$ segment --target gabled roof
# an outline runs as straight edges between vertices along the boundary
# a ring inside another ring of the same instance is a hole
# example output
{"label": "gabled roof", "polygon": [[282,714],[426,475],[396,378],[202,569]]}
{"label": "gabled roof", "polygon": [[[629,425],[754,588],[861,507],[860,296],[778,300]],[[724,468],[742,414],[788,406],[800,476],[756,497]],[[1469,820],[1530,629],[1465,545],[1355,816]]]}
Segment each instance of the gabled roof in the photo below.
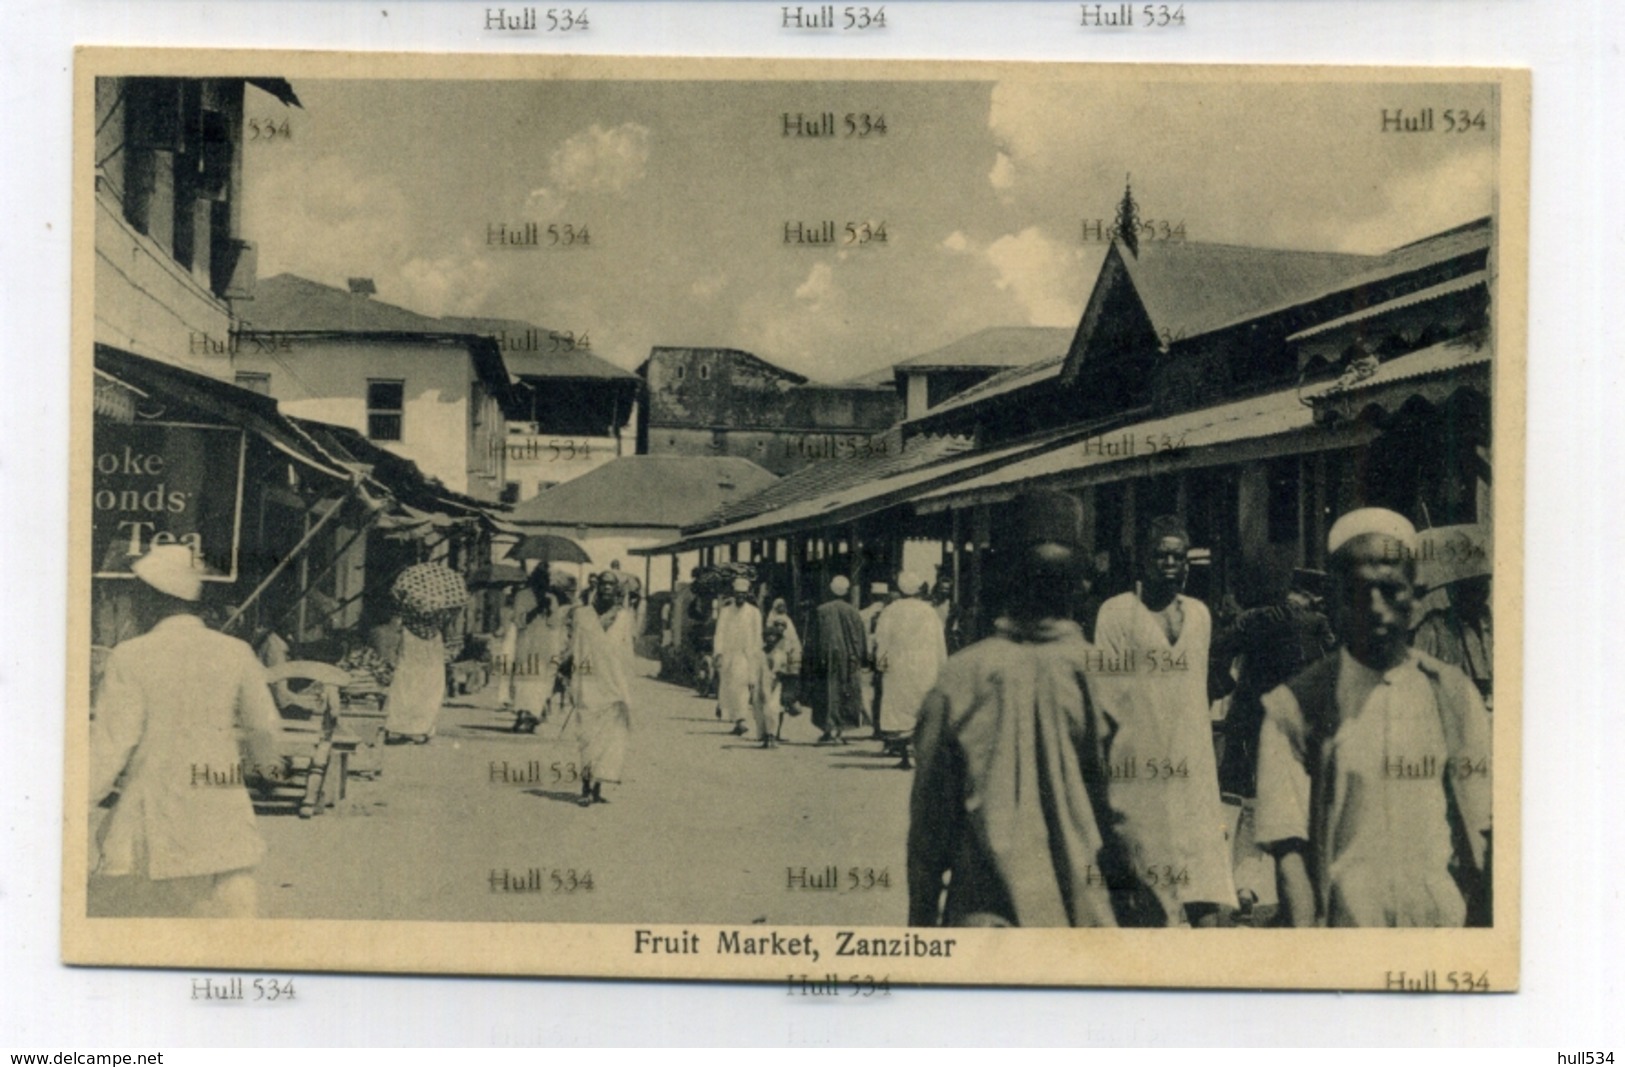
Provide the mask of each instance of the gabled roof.
{"label": "gabled roof", "polygon": [[1075,332],[1073,327],[1002,326],[988,328],[897,364],[896,370],[955,369],[989,369],[1027,366],[1044,360],[1063,356]]}
{"label": "gabled roof", "polygon": [[[637,381],[637,376],[583,349],[574,347],[557,351],[549,351],[551,328],[517,320],[499,318],[446,316],[440,320],[447,329],[498,338],[503,357],[511,374],[523,378],[568,378]],[[532,335],[535,339],[536,350],[520,350]],[[502,344],[500,339],[507,339],[510,343]]]}
{"label": "gabled roof", "polygon": [[745,458],[721,456],[638,455],[620,457],[543,493],[517,506],[508,521],[524,526],[649,526],[679,528],[712,513],[732,499],[748,496],[777,480],[773,474]]}
{"label": "gabled roof", "polygon": [[1310,299],[1380,265],[1380,257],[1327,252],[1312,252],[1197,242],[1146,242],[1141,243],[1138,256],[1115,245],[1136,291],[1157,332],[1177,341],[1252,317],[1273,308],[1288,306]]}
{"label": "gabled roof", "polygon": [[458,332],[439,320],[369,297],[358,295],[291,274],[283,273],[257,282],[253,300],[243,305],[243,328],[248,331],[291,332],[328,332],[445,334]]}
{"label": "gabled roof", "polygon": [[921,436],[904,443],[899,432],[894,431],[872,438],[872,444],[883,451],[865,456],[820,460],[791,473],[751,495],[731,501],[713,512],[701,516],[687,528],[696,529],[723,525],[872,480],[886,478],[904,471],[926,466],[968,450],[972,444],[967,438],[946,436]]}

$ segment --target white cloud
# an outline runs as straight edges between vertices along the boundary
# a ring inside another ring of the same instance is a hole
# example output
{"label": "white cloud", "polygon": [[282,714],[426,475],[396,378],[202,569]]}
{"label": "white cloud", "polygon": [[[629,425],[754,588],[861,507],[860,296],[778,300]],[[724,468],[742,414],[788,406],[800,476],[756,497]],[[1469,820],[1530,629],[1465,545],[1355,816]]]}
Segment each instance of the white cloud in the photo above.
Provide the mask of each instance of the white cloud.
{"label": "white cloud", "polygon": [[945,250],[954,253],[964,253],[970,248],[970,241],[963,231],[957,230],[950,234],[941,242],[940,247]]}
{"label": "white cloud", "polygon": [[409,257],[413,218],[405,195],[391,178],[363,173],[341,158],[327,155],[312,162],[301,161],[263,166],[245,206],[245,232],[255,235],[259,246],[259,273],[267,277],[290,270],[314,280],[343,286],[348,276],[379,277]]}
{"label": "white cloud", "polygon": [[1490,213],[1494,204],[1494,152],[1487,146],[1477,153],[1443,158],[1427,169],[1399,175],[1381,190],[1381,198],[1370,215],[1349,224],[1310,237],[1326,247],[1360,251],[1389,248]]}
{"label": "white cloud", "polygon": [[381,289],[380,297],[427,315],[478,315],[495,287],[496,278],[489,263],[469,247],[457,252],[437,257],[414,257],[401,266],[397,275],[398,288]]}
{"label": "white cloud", "polygon": [[545,184],[530,191],[531,210],[549,214],[561,209],[570,197],[581,193],[602,194],[621,194],[644,177],[650,152],[650,129],[636,123],[626,122],[609,129],[595,123],[586,130],[571,136],[550,154]]}
{"label": "white cloud", "polygon": [[993,188],[1001,192],[1007,191],[1015,185],[1016,179],[1016,171],[1014,163],[1010,156],[1001,150],[997,155],[993,166],[988,176],[988,180]]}
{"label": "white cloud", "polygon": [[794,293],[796,299],[805,303],[820,304],[827,302],[835,293],[834,270],[828,263],[818,263],[813,266],[807,277]]}
{"label": "white cloud", "polygon": [[1076,323],[1086,296],[1081,254],[1052,240],[1037,227],[1029,227],[1016,234],[1004,235],[990,244],[983,253],[998,273],[996,287],[1011,294],[1024,309],[1030,325],[1067,326]]}

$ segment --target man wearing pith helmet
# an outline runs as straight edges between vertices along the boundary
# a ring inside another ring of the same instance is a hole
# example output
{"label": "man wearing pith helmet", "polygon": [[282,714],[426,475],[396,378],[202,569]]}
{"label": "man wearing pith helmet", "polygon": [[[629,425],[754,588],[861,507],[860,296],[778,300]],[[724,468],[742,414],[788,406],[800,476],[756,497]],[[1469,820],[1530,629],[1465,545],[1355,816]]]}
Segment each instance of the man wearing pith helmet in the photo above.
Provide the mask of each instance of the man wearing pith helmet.
{"label": "man wearing pith helmet", "polygon": [[245,781],[278,776],[282,763],[276,749],[277,713],[259,661],[245,642],[207,629],[198,613],[204,575],[188,546],[158,545],[133,564],[135,609],[146,632],[113,648],[95,704],[90,746],[90,801],[94,806],[118,792],[99,834],[90,890],[91,915],[253,917],[257,906],[252,870],[265,855]]}
{"label": "man wearing pith helmet", "polygon": [[1410,647],[1408,630],[1414,595],[1418,533],[1405,517],[1381,508],[1361,508],[1339,518],[1328,535],[1329,611],[1342,647],[1263,697],[1265,717],[1259,748],[1257,841],[1275,855],[1283,922],[1290,925],[1437,927],[1488,924],[1491,811],[1489,720],[1478,691],[1461,671]]}

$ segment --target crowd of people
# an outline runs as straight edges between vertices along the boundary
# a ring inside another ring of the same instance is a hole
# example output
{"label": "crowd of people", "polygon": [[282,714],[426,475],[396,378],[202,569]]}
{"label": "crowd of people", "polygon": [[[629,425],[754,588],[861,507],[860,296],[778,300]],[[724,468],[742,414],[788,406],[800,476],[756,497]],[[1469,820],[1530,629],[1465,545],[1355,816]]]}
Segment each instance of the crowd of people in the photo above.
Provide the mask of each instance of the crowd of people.
{"label": "crowd of people", "polygon": [[[1264,917],[1280,925],[1449,926],[1490,922],[1489,590],[1482,575],[1417,601],[1417,531],[1399,514],[1370,507],[1348,513],[1330,529],[1327,572],[1299,571],[1279,602],[1214,614],[1187,590],[1192,538],[1176,517],[1151,521],[1133,588],[1099,596],[1075,497],[1035,492],[1009,508],[990,580],[997,617],[990,635],[961,649],[950,589],[905,570],[858,609],[847,577],[837,575],[799,633],[788,605],[740,574],[715,599],[709,664],[717,718],[768,750],[779,746],[786,717],[808,714],[822,746],[849,745],[863,728],[913,776],[907,846],[910,925],[1218,926]],[[111,651],[96,698],[91,743],[92,801],[104,807],[96,871],[107,913],[252,915],[252,869],[263,853],[246,791],[186,789],[180,763],[236,764],[240,738],[254,745],[253,769],[283,763],[267,746],[280,710],[299,694],[267,688],[261,663],[287,659],[287,647],[268,634],[259,649],[205,627],[190,549],[160,545],[133,565],[140,634]],[[596,806],[623,779],[632,717],[632,644],[642,606],[639,585],[614,566],[580,586],[575,565],[539,564],[516,593],[493,648],[500,701],[523,731],[555,716],[578,748],[582,807]],[[447,692],[445,617],[401,610],[388,631],[393,648],[349,647],[342,663],[373,676],[384,696],[386,743],[428,743]]]}
{"label": "crowd of people", "polygon": [[[920,710],[908,846],[911,925],[1213,926],[1226,924],[1256,901],[1256,889],[1238,886],[1248,853],[1274,869],[1277,925],[1450,927],[1491,922],[1490,719],[1479,689],[1460,668],[1412,647],[1418,534],[1408,521],[1392,511],[1367,507],[1347,513],[1329,530],[1326,616],[1302,580],[1284,603],[1241,614],[1216,638],[1207,606],[1184,593],[1191,539],[1177,518],[1152,521],[1136,587],[1101,603],[1090,641],[1076,618],[1084,568],[1080,506],[1064,493],[1024,497],[1012,511],[1003,612],[992,636],[949,658]],[[1227,677],[1223,764],[1214,753],[1214,676]],[[1250,816],[1251,828],[1225,815],[1225,789]]]}

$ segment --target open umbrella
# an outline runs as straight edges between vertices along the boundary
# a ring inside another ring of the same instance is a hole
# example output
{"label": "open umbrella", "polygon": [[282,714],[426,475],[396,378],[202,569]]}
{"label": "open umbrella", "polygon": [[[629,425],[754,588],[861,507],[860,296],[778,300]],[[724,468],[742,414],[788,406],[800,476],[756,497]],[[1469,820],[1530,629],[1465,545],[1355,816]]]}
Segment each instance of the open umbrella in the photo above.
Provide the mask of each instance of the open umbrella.
{"label": "open umbrella", "polygon": [[546,563],[572,563],[587,564],[592,562],[591,558],[578,543],[562,536],[550,534],[527,534],[509,550],[506,558],[521,560],[537,560]]}
{"label": "open umbrella", "polygon": [[1430,528],[1418,532],[1417,583],[1429,590],[1472,578],[1490,576],[1493,559],[1493,540],[1489,526],[1474,524],[1463,524]]}

